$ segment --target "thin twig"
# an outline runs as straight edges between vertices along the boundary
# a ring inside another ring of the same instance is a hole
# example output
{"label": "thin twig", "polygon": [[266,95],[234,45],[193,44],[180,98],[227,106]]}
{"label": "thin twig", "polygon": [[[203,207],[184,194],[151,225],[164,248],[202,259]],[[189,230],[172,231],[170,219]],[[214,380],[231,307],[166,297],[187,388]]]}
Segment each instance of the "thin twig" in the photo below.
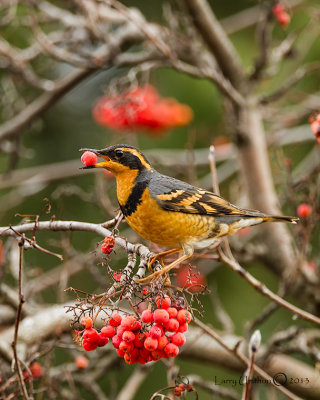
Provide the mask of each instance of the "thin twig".
{"label": "thin twig", "polygon": [[320,325],[320,318],[312,314],[297,307],[283,299],[274,293],[244,269],[240,265],[235,259],[231,259],[224,254],[222,250],[218,246],[217,251],[222,262],[223,262],[234,271],[236,272],[252,286],[260,293],[275,302],[281,306],[298,315],[302,318]]}
{"label": "thin twig", "polygon": [[22,307],[24,302],[24,298],[22,294],[22,262],[24,246],[24,239],[22,236],[19,242],[19,267],[18,288],[18,292],[19,302],[17,310],[17,314],[15,323],[14,336],[12,344],[13,353],[15,362],[15,366],[18,376],[19,384],[22,395],[25,400],[30,400],[23,378],[19,360],[17,352],[17,345],[19,326],[21,317]]}
{"label": "thin twig", "polygon": [[282,86],[280,86],[277,90],[270,94],[263,96],[260,100],[260,104],[268,104],[274,101],[278,100],[287,93],[290,89],[307,75],[313,72],[320,70],[320,62],[315,62],[306,65],[298,69],[287,79]]}

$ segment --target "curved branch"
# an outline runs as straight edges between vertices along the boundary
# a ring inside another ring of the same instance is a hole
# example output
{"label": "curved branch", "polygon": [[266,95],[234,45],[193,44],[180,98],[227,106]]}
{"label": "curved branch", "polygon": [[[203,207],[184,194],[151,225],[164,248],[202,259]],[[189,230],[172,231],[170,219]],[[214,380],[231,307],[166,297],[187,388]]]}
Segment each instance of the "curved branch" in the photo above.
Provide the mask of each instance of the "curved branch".
{"label": "curved branch", "polygon": [[14,136],[23,129],[27,128],[44,112],[54,104],[66,93],[85,78],[94,72],[94,70],[75,70],[55,84],[56,88],[51,92],[43,94],[27,106],[17,115],[8,121],[4,122],[0,127],[0,141]]}
{"label": "curved branch", "polygon": [[[99,224],[89,223],[77,221],[41,221],[43,222],[31,223],[23,224],[11,227],[10,226],[4,227],[0,227],[0,236],[6,237],[9,236],[15,237],[17,236],[15,232],[23,233],[35,231],[83,231],[95,233],[104,237],[112,235],[111,231],[104,227],[105,224]],[[143,258],[148,258],[152,254],[149,249],[141,244],[132,244],[123,239],[119,237],[115,238],[117,244],[128,252],[139,254],[138,255]]]}

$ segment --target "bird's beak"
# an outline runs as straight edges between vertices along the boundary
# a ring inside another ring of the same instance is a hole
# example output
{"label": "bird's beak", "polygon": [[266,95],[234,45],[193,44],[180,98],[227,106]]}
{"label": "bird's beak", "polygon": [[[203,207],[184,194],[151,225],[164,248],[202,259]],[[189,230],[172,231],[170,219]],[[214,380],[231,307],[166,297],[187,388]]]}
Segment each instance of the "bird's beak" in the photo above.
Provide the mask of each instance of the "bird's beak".
{"label": "bird's beak", "polygon": [[102,151],[94,149],[86,148],[82,148],[78,151],[89,151],[104,159],[105,161],[94,164],[89,166],[85,166],[80,169],[104,168],[105,168],[110,160],[110,158],[105,155],[101,154]]}

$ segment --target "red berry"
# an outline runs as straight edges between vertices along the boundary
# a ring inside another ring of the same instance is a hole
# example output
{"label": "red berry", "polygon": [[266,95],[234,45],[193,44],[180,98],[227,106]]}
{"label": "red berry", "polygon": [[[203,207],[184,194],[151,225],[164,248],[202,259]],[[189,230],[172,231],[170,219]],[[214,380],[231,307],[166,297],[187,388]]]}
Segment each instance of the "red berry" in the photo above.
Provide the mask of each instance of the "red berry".
{"label": "red berry", "polygon": [[43,373],[41,364],[37,362],[33,362],[29,367],[31,373],[33,378],[39,378],[41,377]]}
{"label": "red berry", "polygon": [[142,325],[140,321],[136,320],[132,325],[131,329],[133,330],[131,331],[136,331],[141,329]]}
{"label": "red berry", "polygon": [[156,301],[157,307],[163,309],[167,309],[169,308],[171,304],[171,300],[169,296],[167,295],[162,296],[164,297],[158,296],[157,295]]}
{"label": "red berry", "polygon": [[81,162],[86,166],[91,166],[97,163],[97,156],[93,152],[87,151],[86,152],[85,151],[81,157]]}
{"label": "red berry", "polygon": [[163,309],[156,309],[153,314],[154,321],[157,323],[166,323],[169,319],[169,315],[167,311]]}
{"label": "red berry", "polygon": [[157,339],[150,336],[146,338],[144,344],[145,349],[147,349],[149,351],[153,351],[157,349],[158,345],[158,341]]}
{"label": "red berry", "polygon": [[275,4],[272,8],[273,14],[276,15],[285,11],[285,9],[283,5],[279,3]]}
{"label": "red berry", "polygon": [[311,206],[305,203],[303,203],[298,206],[297,211],[298,216],[302,218],[306,218],[309,217],[312,211],[312,210]]}
{"label": "red berry", "polygon": [[78,369],[86,369],[88,366],[89,362],[87,358],[81,355],[79,356],[77,356],[75,360],[75,364]]}
{"label": "red berry", "polygon": [[162,324],[156,323],[158,324],[154,324],[153,326],[159,328],[161,331],[161,336],[163,336],[165,332],[164,328],[163,328]]}
{"label": "red berry", "polygon": [[181,324],[187,322],[185,323],[190,323],[190,322],[192,318],[191,314],[186,310],[183,309],[178,312],[177,317],[178,322]]}
{"label": "red berry", "polygon": [[83,340],[89,341],[92,342],[98,342],[99,340],[99,336],[98,331],[92,328],[88,328],[90,329],[86,329],[83,333]]}
{"label": "red berry", "polygon": [[318,137],[320,134],[320,122],[317,120],[316,120],[311,123],[311,129],[315,136]]}
{"label": "red berry", "polygon": [[179,323],[176,318],[172,318],[164,324],[165,329],[170,332],[174,332],[178,331],[179,327]]}
{"label": "red berry", "polygon": [[113,248],[115,244],[115,238],[111,236],[106,236],[104,240],[104,243],[108,245],[109,247]]}
{"label": "red berry", "polygon": [[88,340],[83,340],[82,343],[82,347],[87,351],[91,351],[95,350],[98,346],[99,345],[95,342],[87,341]]}
{"label": "red berry", "polygon": [[120,344],[122,340],[120,336],[116,335],[112,338],[112,343],[115,348],[118,349]]}
{"label": "red berry", "polygon": [[149,310],[144,310],[141,315],[141,317],[142,321],[146,323],[150,323],[153,322],[153,313]]}
{"label": "red berry", "polygon": [[178,310],[174,307],[169,307],[167,310],[168,313],[170,318],[175,318],[177,316]]}
{"label": "red berry", "polygon": [[277,20],[281,26],[285,27],[289,24],[291,19],[289,14],[287,12],[284,12],[280,13],[276,16]]}
{"label": "red berry", "polygon": [[82,317],[80,321],[80,324],[84,326],[86,329],[91,328],[92,328],[93,324],[93,322],[91,318],[87,316],[83,317]]}
{"label": "red berry", "polygon": [[111,248],[108,244],[104,243],[101,246],[101,250],[103,254],[110,254],[112,251],[112,246]]}
{"label": "red berry", "polygon": [[139,350],[139,354],[147,363],[150,359],[151,360],[150,352],[144,347],[143,348]]}
{"label": "red berry", "polygon": [[123,334],[127,329],[124,327],[120,325],[117,329],[117,335],[121,338],[122,338]]}
{"label": "red berry", "polygon": [[142,294],[146,296],[147,295],[150,293],[149,289],[146,287],[144,287],[142,291]]}
{"label": "red berry", "polygon": [[182,390],[178,387],[177,386],[174,390],[174,396],[179,397],[181,396],[182,392]]}
{"label": "red berry", "polygon": [[169,357],[174,357],[178,355],[179,353],[179,347],[172,343],[168,343],[164,349],[165,354]]}
{"label": "red berry", "polygon": [[98,347],[102,347],[106,345],[108,342],[109,341],[108,338],[103,336],[104,335],[99,334],[98,333],[99,337],[97,341]]}
{"label": "red berry", "polygon": [[159,350],[163,350],[165,347],[169,342],[168,338],[165,336],[161,336],[158,340],[158,348]]}
{"label": "red berry", "polygon": [[125,353],[124,357],[123,357],[125,362],[128,364],[133,364],[132,358],[130,354],[129,353]]}
{"label": "red berry", "polygon": [[116,327],[120,325],[122,320],[122,319],[121,315],[117,314],[113,314],[111,317],[111,319],[109,321],[109,325],[114,326],[112,327]]}
{"label": "red berry", "polygon": [[152,351],[151,353],[152,359],[156,361],[161,359],[165,357],[165,352],[164,354],[163,350],[155,349],[157,350]]}
{"label": "red berry", "polygon": [[187,385],[184,385],[184,389],[188,392],[191,392],[195,390],[196,389],[192,386],[194,385],[189,384],[185,384]]}
{"label": "red berry", "polygon": [[116,349],[116,351],[120,358],[121,356],[123,358],[125,354],[125,352],[119,349]]}
{"label": "red berry", "polygon": [[120,282],[122,275],[121,273],[113,273],[113,277],[116,282]]}
{"label": "red berry", "polygon": [[134,346],[132,342],[121,341],[120,346],[119,344],[119,349],[125,352],[129,352],[133,350],[134,348]]}
{"label": "red berry", "polygon": [[135,339],[135,334],[131,331],[125,331],[122,336],[122,340],[126,341],[127,342],[133,342]]}
{"label": "red berry", "polygon": [[158,339],[163,335],[163,331],[159,326],[155,325],[150,329],[150,336],[154,338]]}
{"label": "red berry", "polygon": [[116,331],[115,333],[115,328],[113,326],[109,325],[105,326],[101,329],[101,332],[100,332],[103,337],[111,338],[115,335]]}
{"label": "red berry", "polygon": [[184,334],[179,332],[170,337],[172,343],[178,346],[180,346],[184,345],[186,340],[184,335],[182,335]]}
{"label": "red berry", "polygon": [[137,332],[135,336],[134,345],[137,348],[142,348],[144,344],[143,342],[144,338],[144,334],[143,334],[139,332]]}
{"label": "red berry", "polygon": [[129,315],[124,318],[123,318],[121,322],[121,326],[122,326],[128,330],[132,330],[136,321],[136,318],[134,316],[130,315]]}
{"label": "red berry", "polygon": [[182,265],[178,270],[176,276],[176,282],[178,286],[184,288],[188,288],[190,292],[195,293],[193,292],[198,292],[202,287],[206,285],[206,280],[204,276],[198,271],[196,269],[192,269],[187,265]]}
{"label": "red berry", "polygon": [[182,323],[184,324],[180,324],[178,331],[179,332],[181,332],[182,333],[187,331],[188,329],[188,324],[186,323]]}

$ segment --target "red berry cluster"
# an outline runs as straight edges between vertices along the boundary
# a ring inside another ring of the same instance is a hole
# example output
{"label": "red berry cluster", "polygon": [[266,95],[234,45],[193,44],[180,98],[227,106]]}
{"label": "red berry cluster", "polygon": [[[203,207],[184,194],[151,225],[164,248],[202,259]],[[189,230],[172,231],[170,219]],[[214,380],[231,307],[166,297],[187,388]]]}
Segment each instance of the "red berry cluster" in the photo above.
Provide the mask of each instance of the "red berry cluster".
{"label": "red berry cluster", "polygon": [[309,120],[310,120],[311,126],[311,130],[317,139],[317,140],[320,145],[320,113],[316,114],[318,115],[312,115]]}
{"label": "red berry cluster", "polygon": [[144,129],[151,133],[158,133],[171,127],[187,125],[192,119],[193,113],[189,106],[178,103],[175,99],[167,98],[161,98],[155,88],[150,85],[146,86],[124,91],[121,94],[106,96],[100,99],[94,108],[93,115],[97,122],[111,129],[120,130]]}
{"label": "red berry cluster", "polygon": [[285,27],[289,25],[290,21],[290,15],[288,14],[284,5],[280,3],[277,3],[272,7],[272,11],[278,22],[282,27]]}
{"label": "red berry cluster", "polygon": [[182,383],[177,386],[176,386],[174,390],[174,394],[176,397],[180,397],[184,391],[191,392],[195,390],[193,386],[194,385],[188,384],[184,384]]}
{"label": "red berry cluster", "polygon": [[99,346],[104,346],[111,338],[113,345],[116,349],[118,355],[124,358],[125,362],[129,364],[138,363],[143,364],[163,358],[168,358],[177,356],[179,352],[179,347],[183,345],[186,340],[183,332],[187,331],[190,322],[192,318],[190,313],[186,310],[180,307],[172,305],[169,296],[164,296],[156,299],[157,308],[152,312],[151,310],[144,310],[141,315],[141,319],[138,319],[131,314],[123,318],[118,314],[113,314],[107,325],[103,327],[99,334],[86,320],[81,322],[86,328],[83,333],[82,340],[82,346],[87,351],[95,350]]}
{"label": "red berry cluster", "polygon": [[82,154],[81,158],[81,162],[86,166],[91,166],[97,163],[97,157],[95,153],[88,151],[86,151]]}
{"label": "red berry cluster", "polygon": [[101,245],[101,249],[102,253],[106,254],[110,254],[115,244],[115,238],[111,236],[106,236],[104,240],[104,243]]}

